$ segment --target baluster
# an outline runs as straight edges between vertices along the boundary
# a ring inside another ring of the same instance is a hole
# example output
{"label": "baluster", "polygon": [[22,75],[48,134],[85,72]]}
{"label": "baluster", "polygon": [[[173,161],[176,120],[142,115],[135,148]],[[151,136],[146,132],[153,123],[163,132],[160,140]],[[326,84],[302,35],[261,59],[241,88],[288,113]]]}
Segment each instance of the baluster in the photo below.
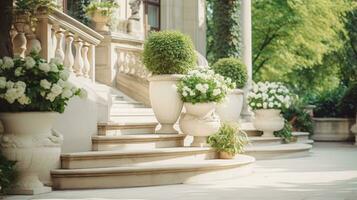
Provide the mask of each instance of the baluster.
{"label": "baluster", "polygon": [[77,38],[74,45],[76,49],[76,52],[74,64],[74,71],[77,76],[81,76],[82,74],[83,64],[84,66],[82,55],[82,49],[83,43],[81,39],[77,37]]}
{"label": "baluster", "polygon": [[89,78],[90,64],[88,59],[88,55],[89,45],[88,43],[84,43],[82,50],[83,60],[83,74],[85,78]]}
{"label": "baluster", "polygon": [[26,36],[28,43],[27,41],[26,53],[25,51],[26,55],[27,55],[32,52],[40,53],[39,52],[41,51],[42,47],[41,48],[41,43],[37,38],[35,34],[32,30],[30,26],[25,26],[25,30]]}
{"label": "baluster", "polygon": [[58,42],[57,44],[56,30],[59,29],[58,24],[57,26],[56,24],[52,26],[51,31],[51,37],[50,35],[51,43],[52,43],[51,46],[52,48],[50,50],[50,58],[54,58],[55,56],[55,52],[57,48]]}
{"label": "baluster", "polygon": [[118,60],[119,70],[120,72],[124,72],[125,58],[126,57],[125,52],[120,50],[119,52],[118,50]]}
{"label": "baluster", "polygon": [[30,26],[26,24],[28,22],[26,16],[16,16],[16,21],[14,25],[17,32],[17,35],[14,37],[13,42],[13,47],[14,55],[25,57],[26,48],[27,44],[27,40],[25,36],[25,26]]}
{"label": "baluster", "polygon": [[11,42],[12,41],[13,41],[15,37],[17,34],[17,32],[14,26],[13,25],[10,31]]}
{"label": "baluster", "polygon": [[133,75],[135,74],[137,70],[136,71],[135,60],[136,57],[134,52],[132,52],[131,55],[132,55],[129,64],[130,62],[129,67],[129,73]]}
{"label": "baluster", "polygon": [[68,69],[72,72],[73,72],[74,58],[72,51],[72,44],[74,39],[73,34],[69,33],[67,33],[66,40],[66,49],[64,62],[64,66],[69,68]]}
{"label": "baluster", "polygon": [[130,67],[131,53],[130,52],[126,52],[125,65],[124,69],[124,73],[128,74],[130,71]]}
{"label": "baluster", "polygon": [[64,34],[62,29],[61,31],[61,28],[57,28],[55,33],[56,39],[57,41],[55,53],[55,58],[59,59],[63,64],[65,56],[63,49],[63,38]]}
{"label": "baluster", "polygon": [[88,60],[90,65],[89,76],[94,83],[95,81],[95,69],[96,71],[95,64],[95,45],[91,44],[89,46],[88,56]]}

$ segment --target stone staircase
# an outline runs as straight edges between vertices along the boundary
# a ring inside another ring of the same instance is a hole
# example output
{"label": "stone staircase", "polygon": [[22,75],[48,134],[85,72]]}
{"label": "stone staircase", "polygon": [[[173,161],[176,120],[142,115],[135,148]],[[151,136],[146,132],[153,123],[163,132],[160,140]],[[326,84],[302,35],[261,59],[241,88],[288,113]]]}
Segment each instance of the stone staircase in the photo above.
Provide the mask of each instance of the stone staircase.
{"label": "stone staircase", "polygon": [[92,151],[87,152],[67,153],[61,155],[61,169],[51,171],[53,186],[54,189],[84,189],[107,188],[129,187],[163,185],[174,184],[232,178],[249,174],[253,172],[254,157],[246,155],[239,155],[236,159],[230,160],[224,160],[218,159],[218,154],[211,148],[188,147],[189,139],[185,134],[154,134],[157,122],[151,109],[122,95],[113,95],[112,100],[112,107],[110,111],[110,121],[102,123],[98,123],[98,135],[92,137]]}
{"label": "stone staircase", "polygon": [[192,138],[183,134],[154,134],[157,123],[152,109],[122,95],[113,95],[110,113],[110,121],[98,124],[98,135],[92,137],[92,151],[61,154],[61,169],[52,171],[53,189],[84,189],[130,187],[176,184],[205,181],[215,179],[224,179],[238,177],[252,173],[255,159],[271,159],[295,157],[308,155],[311,148],[307,133],[294,133],[297,139],[296,143],[284,144],[281,138],[271,137],[260,137],[261,133],[253,128],[252,123],[243,123],[242,128],[248,133],[251,143],[246,150],[245,155],[238,155],[236,159],[230,160],[224,160],[218,159],[218,154],[211,148],[189,147]]}

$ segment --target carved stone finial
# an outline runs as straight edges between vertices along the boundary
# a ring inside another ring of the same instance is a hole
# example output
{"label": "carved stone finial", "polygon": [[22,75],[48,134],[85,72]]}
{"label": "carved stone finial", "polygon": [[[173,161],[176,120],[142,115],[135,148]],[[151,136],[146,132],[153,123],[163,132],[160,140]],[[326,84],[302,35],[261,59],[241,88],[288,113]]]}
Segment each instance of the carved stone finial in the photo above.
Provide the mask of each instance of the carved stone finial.
{"label": "carved stone finial", "polygon": [[135,20],[139,21],[140,19],[140,15],[139,13],[142,0],[130,0],[129,4],[131,9],[131,17],[130,15],[129,19],[134,20]]}

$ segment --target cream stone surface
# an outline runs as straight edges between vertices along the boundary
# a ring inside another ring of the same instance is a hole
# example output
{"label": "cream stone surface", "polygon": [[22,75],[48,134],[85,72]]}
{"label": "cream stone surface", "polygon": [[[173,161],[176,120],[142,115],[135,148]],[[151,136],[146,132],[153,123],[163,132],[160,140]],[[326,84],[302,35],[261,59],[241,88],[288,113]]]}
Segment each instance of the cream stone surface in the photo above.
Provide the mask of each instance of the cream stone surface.
{"label": "cream stone surface", "polygon": [[316,141],[349,141],[353,140],[354,136],[355,135],[351,132],[351,128],[354,123],[355,123],[355,119],[339,118],[313,118],[314,132],[313,136],[312,134],[312,138]]}
{"label": "cream stone surface", "polygon": [[239,121],[243,105],[243,95],[244,95],[243,91],[239,89],[236,89],[229,94],[228,93],[226,100],[220,104],[217,105],[216,111],[220,118],[222,122],[233,122],[237,123]]}
{"label": "cream stone surface", "polygon": [[209,181],[202,183],[191,183],[153,187],[126,188],[118,189],[92,190],[82,190],[54,191],[47,194],[32,196],[10,196],[3,198],[6,200],[28,200],[32,199],[43,200],[52,199],[61,200],[72,199],[79,200],[98,199],[102,200],[121,199],[165,200],[169,199],[176,200],[215,200],[220,199],[235,200],[239,197],[240,200],[261,200],[273,198],[279,200],[355,200],[357,195],[357,159],[353,159],[357,153],[357,149],[350,144],[338,143],[321,143],[317,142],[310,157],[305,157],[289,159],[271,160],[256,161],[254,173],[249,176],[240,177],[236,178],[232,177],[217,181]]}
{"label": "cream stone surface", "polygon": [[276,131],[281,130],[284,126],[284,120],[280,115],[280,110],[272,109],[258,109],[260,110],[255,110],[255,117],[253,121],[253,124],[255,128],[264,132],[262,136],[265,137],[274,137],[274,136],[273,132]]}
{"label": "cream stone surface", "polygon": [[157,119],[161,126],[156,132],[157,133],[173,134],[178,133],[178,130],[175,130],[173,126],[174,126],[180,115],[183,107],[183,103],[178,93],[177,94],[177,89],[176,84],[178,83],[179,79],[183,77],[182,75],[156,75],[149,78],[150,86],[149,85],[150,96],[150,100],[152,108],[155,114],[156,119]]}

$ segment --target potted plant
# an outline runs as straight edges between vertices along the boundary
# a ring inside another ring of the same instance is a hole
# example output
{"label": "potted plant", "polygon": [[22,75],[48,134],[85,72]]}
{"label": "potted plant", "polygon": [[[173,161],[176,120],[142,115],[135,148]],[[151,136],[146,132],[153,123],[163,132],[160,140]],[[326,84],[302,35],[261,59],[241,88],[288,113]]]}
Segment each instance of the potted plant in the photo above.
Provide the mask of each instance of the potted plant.
{"label": "potted plant", "polygon": [[215,72],[234,81],[237,87],[228,94],[226,99],[222,103],[218,105],[216,110],[218,115],[220,116],[221,121],[228,122],[238,122],[243,105],[243,94],[244,94],[242,89],[245,85],[247,81],[247,71],[245,66],[242,61],[236,58],[224,58],[217,61],[212,67]]}
{"label": "potted plant", "polygon": [[357,101],[356,103],[357,95],[357,83],[352,83],[349,88],[343,87],[339,87],[332,90],[326,91],[321,93],[313,103],[317,106],[314,110],[313,127],[313,133],[312,138],[317,141],[349,141],[353,140],[354,136],[351,130],[351,128],[355,121],[355,117],[357,110]]}
{"label": "potted plant", "polygon": [[286,108],[290,106],[290,100],[289,91],[282,83],[278,82],[258,82],[257,84],[253,84],[253,89],[250,93],[248,97],[249,102],[249,106],[254,110],[255,115],[255,119],[253,120],[253,124],[256,129],[263,131],[263,137],[274,137],[274,131],[278,131],[284,128],[284,118],[280,114],[282,108]]}
{"label": "potted plant", "polygon": [[160,32],[155,32],[150,34],[144,45],[143,62],[146,67],[154,75],[149,78],[150,84],[149,86],[150,100],[156,118],[161,125],[160,129],[155,132],[159,133],[179,133],[173,127],[182,111],[183,104],[177,92],[176,84],[183,76],[185,74],[195,67],[196,59],[193,43],[189,37],[177,31],[162,31]]}
{"label": "potted plant", "polygon": [[95,29],[98,31],[102,31],[105,32],[109,31],[109,27],[108,25],[110,21],[110,19],[114,10],[120,6],[114,1],[112,1],[96,2],[92,1],[86,8],[86,14],[91,18],[95,25]]}
{"label": "potted plant", "polygon": [[69,71],[64,68],[57,59],[52,59],[49,64],[35,53],[31,53],[29,57],[23,58],[18,57],[16,58],[5,57],[0,60],[0,120],[3,126],[3,131],[0,131],[0,147],[3,154],[7,159],[16,161],[15,168],[18,174],[18,178],[10,192],[17,194],[33,194],[47,192],[51,189],[43,186],[39,179],[38,174],[46,173],[49,175],[51,169],[59,160],[62,137],[59,133],[52,131],[52,125],[59,113],[63,113],[68,102],[72,97],[77,96],[86,97],[86,91],[77,88],[68,81]]}
{"label": "potted plant", "polygon": [[237,154],[242,153],[244,152],[244,148],[249,142],[249,140],[246,133],[240,129],[238,125],[233,123],[224,123],[217,133],[209,137],[208,138],[208,143],[219,152],[219,157],[222,159],[233,159],[236,155]]}
{"label": "potted plant", "polygon": [[182,78],[178,85],[178,91],[184,104],[186,112],[181,115],[179,124],[182,132],[195,137],[191,146],[207,146],[207,137],[217,132],[220,126],[220,122],[219,118],[215,113],[216,103],[220,103],[226,96],[229,91],[235,87],[235,85],[230,79],[214,73],[214,71],[204,67],[199,67],[195,70],[190,71],[188,75]]}
{"label": "potted plant", "polygon": [[16,162],[17,161],[11,161],[7,159],[7,158],[3,156],[1,150],[0,153],[0,196],[6,194],[8,189],[10,189],[15,180],[16,176],[15,166]]}

